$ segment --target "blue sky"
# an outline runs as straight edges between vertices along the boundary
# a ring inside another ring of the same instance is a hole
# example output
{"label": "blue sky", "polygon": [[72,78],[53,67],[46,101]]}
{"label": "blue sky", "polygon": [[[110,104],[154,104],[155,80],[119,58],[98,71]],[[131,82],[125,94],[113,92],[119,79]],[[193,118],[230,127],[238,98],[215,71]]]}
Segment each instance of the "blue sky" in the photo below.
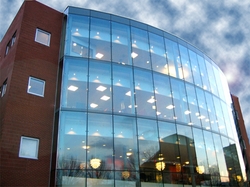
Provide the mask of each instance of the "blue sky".
{"label": "blue sky", "polygon": [[[48,0],[38,0],[38,1],[59,11],[63,12],[68,5],[103,11],[137,20],[146,23],[164,30],[182,38],[200,49],[210,57],[224,71],[229,83],[231,93],[239,97],[243,113],[246,126],[250,138],[250,47],[250,0],[226,0],[222,1],[214,0],[207,0],[203,1],[197,0],[111,0]],[[1,40],[14,17],[24,0],[1,0],[0,7],[0,40]]]}

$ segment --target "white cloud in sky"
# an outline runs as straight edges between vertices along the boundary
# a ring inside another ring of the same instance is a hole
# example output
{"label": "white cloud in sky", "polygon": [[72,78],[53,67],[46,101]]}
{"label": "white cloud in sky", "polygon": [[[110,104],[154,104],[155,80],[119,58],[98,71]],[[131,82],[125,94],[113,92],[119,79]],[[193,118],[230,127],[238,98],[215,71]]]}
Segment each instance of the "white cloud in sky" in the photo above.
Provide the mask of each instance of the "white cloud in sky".
{"label": "white cloud in sky", "polygon": [[[250,129],[250,81],[248,81],[250,77],[250,18],[250,0],[231,0],[223,1],[213,0],[209,1],[191,0],[138,0],[134,1],[130,0],[73,0],[75,1],[67,0],[37,0],[59,11],[63,12],[68,5],[103,11],[130,18],[149,24],[169,32],[182,38],[200,49],[208,55],[224,72],[229,82],[232,93],[240,98],[241,105],[243,112],[246,126]],[[0,39],[2,38],[17,11],[23,2],[23,0],[1,0],[0,7]]]}

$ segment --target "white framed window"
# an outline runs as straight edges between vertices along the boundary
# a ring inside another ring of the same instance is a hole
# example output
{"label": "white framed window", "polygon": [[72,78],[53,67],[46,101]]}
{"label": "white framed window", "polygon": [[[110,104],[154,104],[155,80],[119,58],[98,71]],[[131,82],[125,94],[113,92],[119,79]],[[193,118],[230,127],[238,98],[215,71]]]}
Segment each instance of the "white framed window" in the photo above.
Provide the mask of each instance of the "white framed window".
{"label": "white framed window", "polygon": [[35,41],[44,45],[49,46],[50,46],[50,40],[51,34],[49,32],[42,30],[38,28],[37,27],[35,37]]}
{"label": "white framed window", "polygon": [[26,136],[21,136],[20,145],[19,153],[19,157],[26,158],[34,159],[38,159],[38,153],[39,143],[39,139],[35,138],[25,137]]}
{"label": "white framed window", "polygon": [[30,94],[32,94],[37,96],[44,97],[45,83],[45,81],[37,78],[31,77],[29,77],[29,79],[27,91]]}

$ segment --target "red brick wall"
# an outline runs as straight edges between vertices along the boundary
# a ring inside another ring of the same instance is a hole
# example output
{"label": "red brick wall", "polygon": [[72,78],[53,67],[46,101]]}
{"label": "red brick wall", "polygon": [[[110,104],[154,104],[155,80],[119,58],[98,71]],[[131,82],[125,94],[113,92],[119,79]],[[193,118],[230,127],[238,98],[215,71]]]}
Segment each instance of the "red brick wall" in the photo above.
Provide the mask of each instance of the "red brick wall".
{"label": "red brick wall", "polygon": [[[9,32],[17,27],[18,38],[17,38],[16,51],[8,54],[8,58],[12,59],[13,69],[8,82],[8,93],[6,93],[6,98],[1,98],[7,100],[4,108],[3,106],[4,118],[2,121],[1,152],[1,173],[0,186],[49,186],[50,180],[51,155],[54,119],[55,102],[59,53],[63,14],[52,9],[35,1],[25,1],[21,11],[18,14],[13,23]],[[18,157],[21,136],[34,137],[40,140],[39,145],[38,160],[22,158]],[[44,97],[35,96],[27,93],[29,75],[46,81],[45,86],[45,92]],[[51,33],[50,47],[41,44],[34,41],[36,29],[37,27]],[[7,33],[5,37],[12,36],[12,33]],[[10,65],[3,65],[3,67],[11,67]],[[7,73],[12,71],[7,68]]]}

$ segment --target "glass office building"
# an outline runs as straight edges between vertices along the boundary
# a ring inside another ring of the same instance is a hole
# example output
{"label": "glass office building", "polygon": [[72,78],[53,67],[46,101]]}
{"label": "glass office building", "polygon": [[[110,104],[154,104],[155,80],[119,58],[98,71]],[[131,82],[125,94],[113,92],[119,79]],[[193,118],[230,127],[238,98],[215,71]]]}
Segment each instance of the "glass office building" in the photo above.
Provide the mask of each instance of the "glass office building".
{"label": "glass office building", "polygon": [[58,186],[104,186],[149,187],[160,186],[164,187],[201,186],[241,186],[245,180],[244,166],[235,130],[231,106],[231,98],[226,79],[222,72],[212,60],[196,48],[177,37],[154,27],[129,19],[105,13],[72,7],[68,7],[65,13],[65,37],[61,63],[60,106],[58,106],[58,137],[56,171],[56,182]]}

